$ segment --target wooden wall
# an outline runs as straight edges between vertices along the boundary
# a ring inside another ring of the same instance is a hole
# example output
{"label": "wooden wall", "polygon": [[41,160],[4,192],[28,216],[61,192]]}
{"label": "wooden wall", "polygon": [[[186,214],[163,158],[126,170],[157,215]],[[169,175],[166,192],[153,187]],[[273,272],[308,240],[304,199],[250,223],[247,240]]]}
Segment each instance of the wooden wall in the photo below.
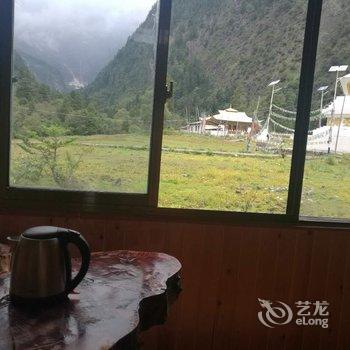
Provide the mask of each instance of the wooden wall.
{"label": "wooden wall", "polygon": [[[228,349],[291,349],[322,349],[327,350],[350,349],[350,230],[340,229],[247,226],[187,223],[178,221],[133,219],[91,219],[75,217],[67,218],[8,216],[0,216],[0,223],[2,238],[8,234],[16,234],[31,226],[48,224],[73,228],[83,233],[95,250],[127,249],[161,251],[172,254],[183,263],[182,278],[183,292],[171,311],[166,325],[149,330],[142,336],[143,348],[155,350]],[[299,300],[326,300],[330,302],[330,329],[323,329],[319,327],[281,326],[271,329],[265,327],[258,322],[257,315],[259,309],[258,298],[283,301],[292,305]]]}

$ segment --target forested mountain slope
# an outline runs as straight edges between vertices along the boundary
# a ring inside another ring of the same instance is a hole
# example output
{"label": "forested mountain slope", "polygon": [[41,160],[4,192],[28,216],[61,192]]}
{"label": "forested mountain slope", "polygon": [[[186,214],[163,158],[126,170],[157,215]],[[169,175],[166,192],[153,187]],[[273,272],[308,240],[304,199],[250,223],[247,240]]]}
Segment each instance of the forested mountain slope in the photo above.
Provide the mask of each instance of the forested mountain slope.
{"label": "forested mountain slope", "polygon": [[70,74],[64,73],[64,70],[57,64],[49,64],[45,61],[18,49],[18,53],[21,57],[28,68],[33,74],[36,80],[58,91],[68,91],[67,87],[72,78]]}
{"label": "forested mountain slope", "polygon": [[15,50],[14,57],[14,70],[13,97],[12,120],[12,130],[14,137],[22,137],[25,135],[34,133],[39,135],[42,134],[47,126],[58,126],[63,134],[79,135],[102,134],[108,134],[128,131],[129,125],[127,110],[108,116],[95,108],[94,104],[89,102],[81,91],[74,91],[67,93],[63,93],[53,90],[49,86],[39,82],[27,65],[24,59]]}
{"label": "forested mountain slope", "polygon": [[154,59],[155,49],[153,44],[156,38],[156,28],[155,17],[157,8],[154,6],[144,22],[128,40],[125,46],[120,49],[112,61],[99,73],[97,77],[85,90],[90,98],[93,98],[101,106],[108,110],[114,109],[118,105],[131,109],[138,104],[141,96],[153,90],[154,64]]}
{"label": "forested mountain slope", "polygon": [[[169,68],[169,78],[175,82],[175,96],[171,106],[173,113],[184,117],[186,111],[194,115],[196,110],[212,112],[231,103],[236,107],[253,113],[259,94],[262,98],[262,108],[267,107],[270,91],[266,85],[274,79],[281,79],[283,90],[276,98],[279,104],[291,109],[295,108],[296,104],[307,4],[304,0],[174,0],[173,5]],[[155,7],[145,21],[131,37],[109,65],[103,70],[86,90],[88,96],[106,111],[125,108],[133,115],[133,110],[138,110],[152,88],[152,75],[154,48],[150,42],[140,42],[138,33],[154,28]],[[330,85],[334,77],[327,72],[331,64],[348,64],[350,55],[350,39],[349,24],[350,2],[346,0],[325,0],[317,68],[316,83]]]}

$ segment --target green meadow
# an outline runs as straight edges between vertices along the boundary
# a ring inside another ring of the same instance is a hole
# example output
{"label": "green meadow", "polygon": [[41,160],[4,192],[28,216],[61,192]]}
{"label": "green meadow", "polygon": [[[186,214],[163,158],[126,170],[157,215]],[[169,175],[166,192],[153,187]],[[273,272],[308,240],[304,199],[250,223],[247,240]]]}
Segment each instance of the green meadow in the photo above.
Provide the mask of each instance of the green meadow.
{"label": "green meadow", "polygon": [[[248,152],[246,140],[232,140],[200,135],[175,133],[164,135],[161,175],[159,206],[175,208],[189,208],[247,212],[284,213],[286,209],[291,157],[284,154],[270,154],[255,150],[255,145],[251,144]],[[149,137],[141,134],[126,134],[124,135],[105,135],[77,137],[70,143],[58,150],[57,159],[57,167],[64,180],[64,185],[58,185],[48,167],[37,154],[25,152],[20,146],[21,141],[15,140],[12,145],[11,181],[14,186],[58,188],[118,192],[145,193],[147,185]],[[350,155],[308,156],[306,164],[301,214],[307,216],[350,217]]]}

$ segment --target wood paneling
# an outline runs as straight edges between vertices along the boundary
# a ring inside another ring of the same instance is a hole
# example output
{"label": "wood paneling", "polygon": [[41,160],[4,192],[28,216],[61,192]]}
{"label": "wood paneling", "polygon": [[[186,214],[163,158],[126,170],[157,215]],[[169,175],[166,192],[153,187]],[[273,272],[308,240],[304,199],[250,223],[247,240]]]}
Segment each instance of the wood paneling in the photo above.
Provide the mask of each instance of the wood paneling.
{"label": "wood paneling", "polygon": [[[198,224],[178,221],[117,218],[51,217],[33,217],[21,215],[1,215],[0,220],[0,242],[9,234],[18,234],[30,226],[51,224],[73,228],[84,234],[93,250],[134,249],[138,250],[161,251],[177,257],[183,263],[182,278],[183,292],[171,310],[166,325],[149,330],[142,335],[143,348],[155,350],[228,349],[281,349],[292,350],[301,349],[319,350],[350,349],[350,230],[342,229],[278,226],[271,227],[247,226],[243,227],[226,224]],[[283,301],[291,305],[300,300],[326,300],[330,302],[330,328],[302,327],[292,324],[269,329],[259,323],[257,314],[260,309],[257,298]]]}

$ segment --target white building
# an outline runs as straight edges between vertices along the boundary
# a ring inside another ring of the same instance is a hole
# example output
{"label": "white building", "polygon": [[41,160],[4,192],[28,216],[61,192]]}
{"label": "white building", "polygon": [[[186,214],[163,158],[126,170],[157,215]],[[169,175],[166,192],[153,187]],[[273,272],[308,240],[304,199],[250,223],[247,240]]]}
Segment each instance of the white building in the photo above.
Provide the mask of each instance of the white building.
{"label": "white building", "polygon": [[224,110],[219,110],[218,114],[212,116],[201,118],[196,122],[190,123],[182,129],[192,133],[209,134],[215,136],[231,136],[239,134],[243,134],[249,132],[251,129],[253,121],[245,112],[239,112],[231,107]]}
{"label": "white building", "polygon": [[348,96],[350,95],[350,74],[343,76],[340,80],[344,94]]}
{"label": "white building", "polygon": [[332,113],[333,108],[334,110],[333,114],[334,122],[335,124],[339,124],[340,119],[343,117],[343,120],[344,124],[349,124],[350,126],[350,95],[346,95],[344,96],[337,96],[334,103],[333,102],[326,107],[323,111],[323,115],[327,118],[327,125],[330,125],[331,121]]}
{"label": "white building", "polygon": [[332,152],[336,151],[343,153],[350,153],[350,74],[340,78],[340,80],[344,96],[337,96],[334,102],[330,103],[322,112],[323,116],[327,118],[327,125],[317,129],[313,130],[311,135],[309,135],[307,148],[309,151],[328,152],[329,149]]}
{"label": "white building", "polygon": [[252,118],[248,117],[245,112],[240,112],[231,107],[224,110],[219,110],[219,113],[209,118],[207,123],[221,126],[225,133],[229,135],[231,134],[246,133],[252,126],[252,122],[253,122]]}
{"label": "white building", "polygon": [[330,103],[327,107],[323,109],[322,113],[327,119],[327,125],[339,125],[342,118],[343,125],[350,126],[350,73],[341,78],[340,77],[340,81],[344,95],[345,96],[337,96],[334,102]]}

